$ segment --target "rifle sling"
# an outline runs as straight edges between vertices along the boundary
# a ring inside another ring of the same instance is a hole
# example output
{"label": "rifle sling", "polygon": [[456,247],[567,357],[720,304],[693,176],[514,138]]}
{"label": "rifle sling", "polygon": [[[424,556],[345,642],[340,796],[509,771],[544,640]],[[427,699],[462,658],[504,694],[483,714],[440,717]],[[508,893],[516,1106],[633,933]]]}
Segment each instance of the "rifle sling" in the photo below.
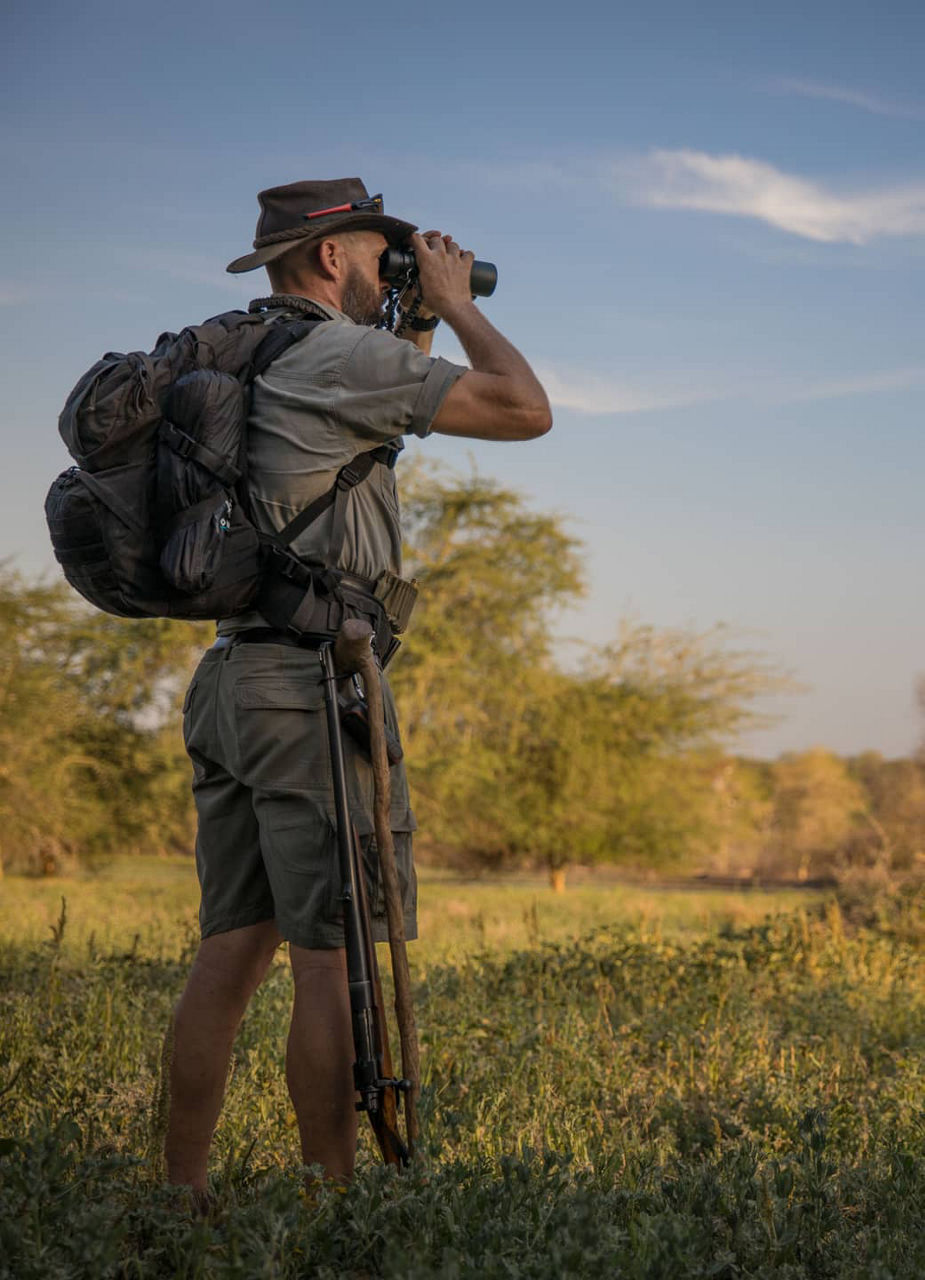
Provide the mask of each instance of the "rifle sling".
{"label": "rifle sling", "polygon": [[274,538],[278,545],[288,547],[316,520],[330,507],[334,509],[324,562],[329,565],[338,554],[344,540],[347,502],[350,490],[365,480],[376,463],[392,467],[397,450],[389,445],[382,445],[373,450],[359,454],[341,468],[331,488],[317,498],[290,521]]}

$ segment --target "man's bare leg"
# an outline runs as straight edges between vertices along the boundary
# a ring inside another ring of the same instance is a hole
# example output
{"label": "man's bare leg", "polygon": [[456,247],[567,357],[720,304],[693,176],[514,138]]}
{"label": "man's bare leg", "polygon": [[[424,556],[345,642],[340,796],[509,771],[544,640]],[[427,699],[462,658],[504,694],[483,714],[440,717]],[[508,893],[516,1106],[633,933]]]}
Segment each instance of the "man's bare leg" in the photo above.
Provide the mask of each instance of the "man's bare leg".
{"label": "man's bare leg", "polygon": [[294,1005],[286,1056],[287,1082],[299,1124],[303,1164],[321,1164],[329,1177],[345,1181],[352,1176],[355,1162],[357,1123],[352,1067],[355,1055],[354,1051],[344,950],[310,950],[291,945],[290,952],[295,988]]}
{"label": "man's bare leg", "polygon": [[274,921],[269,921],[204,938],[174,1015],[174,1042],[170,1076],[170,1105],[165,1147],[168,1182],[191,1186],[197,1193],[206,1191],[209,1148],[222,1103],[234,1037],[249,1000],[263,978],[281,940]]}

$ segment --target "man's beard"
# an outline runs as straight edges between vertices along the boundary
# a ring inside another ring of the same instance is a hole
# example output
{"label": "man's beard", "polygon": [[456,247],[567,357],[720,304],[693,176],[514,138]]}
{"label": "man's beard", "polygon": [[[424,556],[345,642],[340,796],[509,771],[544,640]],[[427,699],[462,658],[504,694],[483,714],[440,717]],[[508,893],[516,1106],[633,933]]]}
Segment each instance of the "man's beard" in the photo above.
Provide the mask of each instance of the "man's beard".
{"label": "man's beard", "polygon": [[382,298],[379,288],[370,284],[355,266],[351,266],[343,289],[341,301],[341,311],[357,324],[376,326],[380,320],[382,304]]}

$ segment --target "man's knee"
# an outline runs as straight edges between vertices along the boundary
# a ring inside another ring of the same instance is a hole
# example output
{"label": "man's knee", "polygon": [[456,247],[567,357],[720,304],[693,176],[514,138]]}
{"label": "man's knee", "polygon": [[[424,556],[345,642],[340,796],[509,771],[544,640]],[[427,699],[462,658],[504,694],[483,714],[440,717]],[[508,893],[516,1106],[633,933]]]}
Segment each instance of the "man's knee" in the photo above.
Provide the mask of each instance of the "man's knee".
{"label": "man's knee", "polygon": [[326,976],[334,977],[338,981],[345,981],[346,969],[346,952],[345,948],[317,949],[304,948],[290,943],[290,959],[294,980],[298,983],[303,976],[310,976],[315,980],[325,981]]}
{"label": "man's knee", "polygon": [[281,941],[275,921],[265,922],[209,936],[201,941],[194,963],[194,974],[218,990],[224,988],[233,991],[250,993],[259,985]]}

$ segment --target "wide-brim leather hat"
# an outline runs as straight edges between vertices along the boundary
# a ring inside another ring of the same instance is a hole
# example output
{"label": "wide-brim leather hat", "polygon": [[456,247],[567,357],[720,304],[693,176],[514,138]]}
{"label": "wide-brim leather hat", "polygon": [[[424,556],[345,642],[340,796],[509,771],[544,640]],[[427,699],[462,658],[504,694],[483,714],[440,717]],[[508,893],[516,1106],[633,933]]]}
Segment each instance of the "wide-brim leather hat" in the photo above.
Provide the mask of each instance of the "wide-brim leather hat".
{"label": "wide-brim leather hat", "polygon": [[326,181],[304,181],[264,190],[257,194],[261,209],[253,243],[254,251],[231,262],[225,270],[232,273],[246,272],[266,264],[292,249],[296,243],[318,239],[338,231],[371,230],[380,231],[393,246],[402,243],[417,229],[415,225],[384,215],[381,196],[370,197],[360,178],[350,178]]}

